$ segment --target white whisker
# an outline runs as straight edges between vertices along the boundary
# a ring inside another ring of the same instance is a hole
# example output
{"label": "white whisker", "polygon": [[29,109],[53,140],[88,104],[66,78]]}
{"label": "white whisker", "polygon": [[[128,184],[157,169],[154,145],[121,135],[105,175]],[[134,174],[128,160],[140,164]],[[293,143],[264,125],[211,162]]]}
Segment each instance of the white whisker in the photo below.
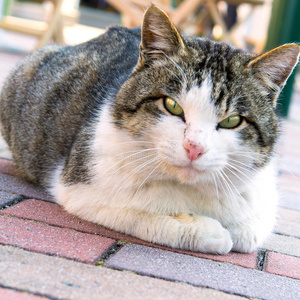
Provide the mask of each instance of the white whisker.
{"label": "white whisker", "polygon": [[176,68],[178,69],[182,76],[184,80],[185,85],[186,85],[188,81],[186,76],[184,72],[180,66],[169,56],[165,53],[166,52],[161,51],[162,54],[173,63]]}
{"label": "white whisker", "polygon": [[134,198],[135,196],[139,191],[144,184],[147,180],[154,172],[162,163],[164,161],[161,159],[159,160],[158,161],[158,165],[154,168],[153,169],[147,176],[140,185],[138,189],[136,191],[133,197]]}
{"label": "white whisker", "polygon": [[230,191],[231,195],[234,197],[235,194],[234,193],[232,187],[235,189],[237,193],[241,196],[239,191],[236,187],[232,182],[225,172],[222,169],[221,172],[223,174],[224,178],[225,180],[226,178],[225,182]]}
{"label": "white whisker", "polygon": [[[130,171],[129,176],[125,179],[127,180],[123,181],[121,185],[115,194],[113,200],[115,199],[115,198],[131,178],[135,175],[139,173],[139,171],[143,169],[150,164],[154,163],[154,162],[159,159],[156,157],[152,159],[147,161],[142,164],[137,166],[137,167]],[[111,196],[115,191],[115,190],[114,188],[110,194]]]}
{"label": "white whisker", "polygon": [[212,173],[213,180],[215,185],[217,196],[218,203],[220,203],[220,199],[219,190],[216,179],[216,174],[214,173]]}

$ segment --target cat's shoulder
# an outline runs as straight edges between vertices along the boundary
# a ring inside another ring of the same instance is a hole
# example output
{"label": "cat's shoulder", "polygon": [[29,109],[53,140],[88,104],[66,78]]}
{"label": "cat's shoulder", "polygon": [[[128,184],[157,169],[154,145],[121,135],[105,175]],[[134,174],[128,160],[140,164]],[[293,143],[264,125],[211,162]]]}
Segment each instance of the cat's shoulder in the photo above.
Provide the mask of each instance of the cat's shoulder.
{"label": "cat's shoulder", "polygon": [[115,25],[117,26],[112,26],[108,28],[105,32],[97,37],[77,46],[74,47],[75,50],[81,49],[98,50],[102,50],[108,49],[112,50],[116,49],[131,49],[133,48],[138,50],[139,45],[141,40],[141,32],[140,28],[135,28],[131,29],[124,27]]}

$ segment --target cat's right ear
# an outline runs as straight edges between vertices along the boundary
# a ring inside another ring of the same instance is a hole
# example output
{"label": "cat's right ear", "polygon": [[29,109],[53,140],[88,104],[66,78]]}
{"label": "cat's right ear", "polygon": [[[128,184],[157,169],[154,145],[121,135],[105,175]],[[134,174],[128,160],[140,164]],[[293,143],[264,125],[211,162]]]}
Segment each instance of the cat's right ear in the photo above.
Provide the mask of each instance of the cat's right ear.
{"label": "cat's right ear", "polygon": [[143,19],[142,28],[142,33],[140,49],[141,54],[140,57],[140,63],[143,63],[144,61],[156,59],[163,56],[170,56],[174,54],[178,54],[178,51],[184,51],[185,47],[184,43],[181,36],[169,18],[166,13],[156,6],[152,5],[146,11]]}
{"label": "cat's right ear", "polygon": [[[249,62],[247,67],[252,70],[253,74],[263,82],[270,88],[277,93],[278,97],[279,93],[284,86],[288,78],[297,64],[299,59],[300,51],[300,44],[291,43],[276,48],[255,58]],[[273,103],[274,108],[276,105],[276,96]]]}

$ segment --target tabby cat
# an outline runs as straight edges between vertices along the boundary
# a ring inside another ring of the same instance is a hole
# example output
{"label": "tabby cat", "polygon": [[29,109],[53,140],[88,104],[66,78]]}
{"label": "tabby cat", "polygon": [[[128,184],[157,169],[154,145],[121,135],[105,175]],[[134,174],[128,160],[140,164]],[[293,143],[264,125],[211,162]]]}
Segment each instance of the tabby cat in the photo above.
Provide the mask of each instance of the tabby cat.
{"label": "tabby cat", "polygon": [[230,251],[250,252],[256,249],[271,231],[275,222],[277,195],[274,165],[274,149],[279,133],[279,121],[276,115],[276,99],[297,62],[300,50],[298,44],[287,44],[259,56],[245,52],[226,44],[202,38],[183,36],[177,31],[166,14],[154,5],[145,12],[141,29],[129,29],[121,27],[111,27],[102,36],[73,47],[48,46],[27,57],[7,79],[1,94],[1,131],[12,152],[14,162],[20,175],[29,181],[46,187],[67,211],[84,219],[154,243],[187,250],[224,254]]}

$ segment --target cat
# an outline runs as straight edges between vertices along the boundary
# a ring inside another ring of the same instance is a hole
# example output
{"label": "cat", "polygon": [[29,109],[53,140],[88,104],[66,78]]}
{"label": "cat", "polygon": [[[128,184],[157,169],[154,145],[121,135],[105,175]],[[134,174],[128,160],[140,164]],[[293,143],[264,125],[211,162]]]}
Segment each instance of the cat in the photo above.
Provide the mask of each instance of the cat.
{"label": "cat", "polygon": [[181,249],[217,254],[225,254],[232,251],[248,253],[254,251],[270,233],[275,223],[278,197],[276,183],[275,156],[274,151],[280,130],[279,119],[276,113],[276,100],[286,81],[298,61],[300,49],[299,44],[287,44],[259,56],[244,51],[224,43],[201,38],[181,35],[164,12],[152,4],[145,13],[141,28],[129,29],[118,26],[111,27],[101,36],[85,43],[74,46],[46,46],[27,57],[12,73],[6,81],[1,94],[1,131],[12,152],[14,162],[20,175],[29,181],[45,187],[67,211],[84,219],[150,242]]}

